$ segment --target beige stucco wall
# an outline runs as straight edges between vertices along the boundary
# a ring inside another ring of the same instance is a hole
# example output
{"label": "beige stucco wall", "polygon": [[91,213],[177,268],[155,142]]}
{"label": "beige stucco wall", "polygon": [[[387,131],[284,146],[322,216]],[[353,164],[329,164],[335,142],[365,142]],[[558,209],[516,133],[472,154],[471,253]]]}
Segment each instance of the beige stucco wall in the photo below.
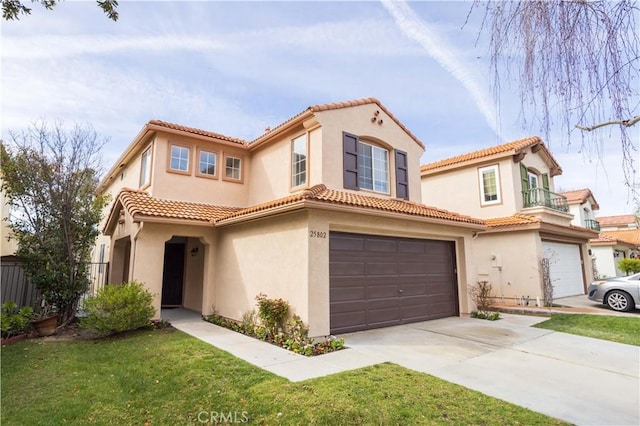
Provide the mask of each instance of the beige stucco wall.
{"label": "beige stucco wall", "polygon": [[[0,191],[0,204],[1,208],[0,227],[0,255],[3,256],[14,255],[18,247],[17,241],[14,239],[9,239],[11,234],[6,220],[9,218],[10,210],[4,191]],[[3,181],[0,178],[0,187]]]}
{"label": "beige stucco wall", "polygon": [[[370,104],[355,107],[323,111],[316,114],[318,120],[322,128],[322,183],[333,189],[348,191],[343,187],[343,131],[356,135],[362,140],[376,142],[390,149],[397,149],[407,152],[409,180],[409,196],[412,201],[421,202],[419,167],[420,158],[424,150],[399,126],[375,104]],[[390,197],[396,197],[395,160],[392,150],[389,154],[390,188]],[[371,121],[376,111],[379,111],[376,120],[382,120],[382,125]],[[383,196],[385,194],[364,191],[358,191],[362,193]]]}
{"label": "beige stucco wall", "polygon": [[309,300],[307,291],[309,258],[307,216],[306,212],[296,212],[257,221],[219,228],[217,247],[215,282],[215,299],[214,308],[218,314],[238,320],[242,319],[242,315],[256,306],[255,297],[262,292],[270,298],[282,298],[288,301],[294,313],[300,316],[306,323],[310,322],[308,311]]}
{"label": "beige stucco wall", "polygon": [[474,241],[474,272],[472,278],[473,282],[484,281],[489,281],[492,286],[494,296],[501,298],[517,298],[529,296],[535,302],[536,296],[543,300],[542,281],[542,275],[540,265],[542,255],[540,239],[536,231],[521,231],[516,232],[489,234],[480,234]]}
{"label": "beige stucco wall", "polygon": [[[511,216],[522,208],[522,200],[519,177],[519,169],[515,169],[512,159],[506,159],[489,161],[468,167],[437,174],[422,177],[421,182],[422,197],[424,204],[430,205],[480,218],[490,218]],[[484,167],[497,165],[499,172],[501,203],[481,206],[481,194],[479,169]],[[514,170],[518,172],[516,180]]]}
{"label": "beige stucco wall", "polygon": [[616,276],[624,275],[617,270],[615,259],[613,253],[613,246],[592,246],[591,248],[593,256],[595,260],[599,278],[615,277]]}
{"label": "beige stucco wall", "polygon": [[[236,147],[180,136],[157,133],[153,159],[152,185],[148,190],[152,196],[166,199],[241,207],[247,206],[251,171],[251,160],[247,152],[241,147]],[[190,148],[190,171],[188,175],[168,171],[168,166],[170,147],[171,143]],[[197,156],[198,148],[200,148],[217,153],[217,178],[212,178],[197,176],[196,171],[199,161]],[[243,158],[241,164],[243,183],[223,179],[224,173],[224,153]]]}

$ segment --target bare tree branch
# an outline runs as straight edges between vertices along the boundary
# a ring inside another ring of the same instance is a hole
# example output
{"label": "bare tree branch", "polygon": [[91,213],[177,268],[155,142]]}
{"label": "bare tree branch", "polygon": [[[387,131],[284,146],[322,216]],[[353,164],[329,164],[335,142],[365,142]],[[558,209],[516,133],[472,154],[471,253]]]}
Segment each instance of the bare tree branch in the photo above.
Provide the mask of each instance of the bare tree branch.
{"label": "bare tree branch", "polygon": [[619,125],[627,127],[630,127],[640,122],[640,115],[628,120],[612,120],[596,124],[591,126],[587,126],[577,125],[575,127],[581,130],[588,131],[592,131],[599,128],[611,125]]}

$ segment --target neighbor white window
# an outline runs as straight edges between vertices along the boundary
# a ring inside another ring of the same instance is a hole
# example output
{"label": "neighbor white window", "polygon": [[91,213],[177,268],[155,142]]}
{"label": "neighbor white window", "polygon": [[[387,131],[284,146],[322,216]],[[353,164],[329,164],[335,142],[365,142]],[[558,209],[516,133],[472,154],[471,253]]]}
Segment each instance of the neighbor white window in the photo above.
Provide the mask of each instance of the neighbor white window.
{"label": "neighbor white window", "polygon": [[139,185],[141,187],[145,187],[150,183],[151,173],[151,146],[141,155],[141,165]]}
{"label": "neighbor white window", "polygon": [[211,176],[215,176],[216,174],[217,155],[215,152],[201,151],[199,153],[199,173],[203,175]]}
{"label": "neighbor white window", "polygon": [[358,145],[358,184],[361,189],[367,189],[378,192],[385,193],[389,193],[389,160],[388,162],[389,155],[388,150],[380,147],[360,142]]}
{"label": "neighbor white window", "polygon": [[230,156],[226,156],[225,163],[225,178],[233,180],[241,180],[242,177],[241,172],[241,158]]}
{"label": "neighbor white window", "polygon": [[307,136],[305,134],[295,138],[292,142],[292,179],[291,186],[294,187],[300,186],[306,184],[307,170]]}
{"label": "neighbor white window", "polygon": [[498,168],[497,164],[492,166],[484,167],[479,169],[479,176],[481,192],[481,204],[484,205],[496,204],[501,202],[500,195],[500,186]]}
{"label": "neighbor white window", "polygon": [[182,146],[172,145],[171,147],[170,168],[171,170],[183,172],[189,172],[189,165],[190,149]]}

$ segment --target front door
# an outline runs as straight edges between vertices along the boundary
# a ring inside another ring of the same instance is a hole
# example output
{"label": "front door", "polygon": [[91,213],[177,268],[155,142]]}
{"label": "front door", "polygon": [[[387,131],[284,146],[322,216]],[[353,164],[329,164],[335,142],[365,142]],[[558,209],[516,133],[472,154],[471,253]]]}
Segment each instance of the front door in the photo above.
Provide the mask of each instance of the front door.
{"label": "front door", "polygon": [[184,262],[185,258],[185,243],[165,243],[165,248],[163,272],[162,295],[161,305],[164,307],[178,306],[182,306],[183,292]]}

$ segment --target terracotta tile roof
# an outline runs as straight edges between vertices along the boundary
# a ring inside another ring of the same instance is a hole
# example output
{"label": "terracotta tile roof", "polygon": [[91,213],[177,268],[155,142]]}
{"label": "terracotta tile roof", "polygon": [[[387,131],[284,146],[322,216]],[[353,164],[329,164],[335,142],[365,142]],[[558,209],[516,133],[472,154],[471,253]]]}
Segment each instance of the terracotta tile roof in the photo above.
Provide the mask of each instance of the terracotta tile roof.
{"label": "terracotta tile roof", "polygon": [[325,185],[320,184],[294,195],[247,208],[230,214],[227,218],[233,218],[292,204],[302,201],[316,201],[340,205],[365,208],[384,211],[451,221],[456,222],[483,225],[484,221],[475,218],[399,199],[387,199],[327,189]]}
{"label": "terracotta tile roof", "polygon": [[349,101],[315,105],[310,106],[301,112],[288,119],[254,140],[250,142],[253,143],[284,127],[299,117],[309,112],[313,113],[331,110],[353,107],[370,104],[376,104],[381,109],[418,144],[424,149],[425,147],[421,141],[385,107],[375,98],[371,97],[362,99]]}
{"label": "terracotta tile roof", "polygon": [[172,123],[167,122],[159,120],[150,120],[148,124],[163,127],[169,129],[176,130],[193,134],[222,140],[234,143],[245,146],[249,143],[244,140],[232,137],[227,136],[217,133],[194,128]]}
{"label": "terracotta tile roof", "polygon": [[422,165],[420,170],[424,174],[432,171],[449,166],[480,161],[488,157],[499,154],[510,155],[515,155],[520,153],[531,147],[541,144],[547,152],[553,164],[561,171],[557,162],[546,148],[542,140],[538,136],[533,136],[500,145],[460,155]]}
{"label": "terracotta tile roof", "polygon": [[606,231],[602,232],[600,236],[605,236],[611,238],[633,245],[640,248],[640,229],[633,229],[631,230],[626,230]]}
{"label": "terracotta tile roof", "polygon": [[216,205],[161,199],[150,196],[147,192],[136,190],[124,189],[118,194],[118,199],[122,204],[130,215],[134,217],[140,215],[150,217],[169,218],[173,219],[197,221],[208,223],[222,218],[240,209],[235,207],[218,206]]}
{"label": "terracotta tile roof", "polygon": [[[327,189],[325,185],[317,185],[309,189],[293,195],[246,208],[229,207],[206,204],[161,199],[150,196],[147,192],[138,190],[124,189],[119,193],[117,199],[131,216],[140,216],[181,220],[197,221],[214,224],[228,219],[237,218],[264,211],[272,210],[304,201],[313,201],[399,213],[410,215],[477,225],[485,225],[483,220],[407,201],[396,199],[386,199],[363,195],[349,193]],[[115,203],[110,216],[114,214]]]}
{"label": "terracotta tile roof", "polygon": [[624,226],[638,222],[638,218],[635,215],[632,214],[628,215],[624,215],[608,216],[596,217],[596,220],[600,223],[601,227],[612,226]]}
{"label": "terracotta tile roof", "polygon": [[582,189],[576,190],[562,192],[558,194],[565,196],[569,204],[580,204],[584,203],[591,197],[594,203],[592,206],[593,210],[598,210],[599,206],[592,192],[588,189]]}
{"label": "terracotta tile roof", "polygon": [[508,217],[494,218],[484,220],[486,224],[489,228],[497,228],[511,226],[527,225],[530,224],[541,223],[540,219],[529,215],[519,214],[515,214]]}

